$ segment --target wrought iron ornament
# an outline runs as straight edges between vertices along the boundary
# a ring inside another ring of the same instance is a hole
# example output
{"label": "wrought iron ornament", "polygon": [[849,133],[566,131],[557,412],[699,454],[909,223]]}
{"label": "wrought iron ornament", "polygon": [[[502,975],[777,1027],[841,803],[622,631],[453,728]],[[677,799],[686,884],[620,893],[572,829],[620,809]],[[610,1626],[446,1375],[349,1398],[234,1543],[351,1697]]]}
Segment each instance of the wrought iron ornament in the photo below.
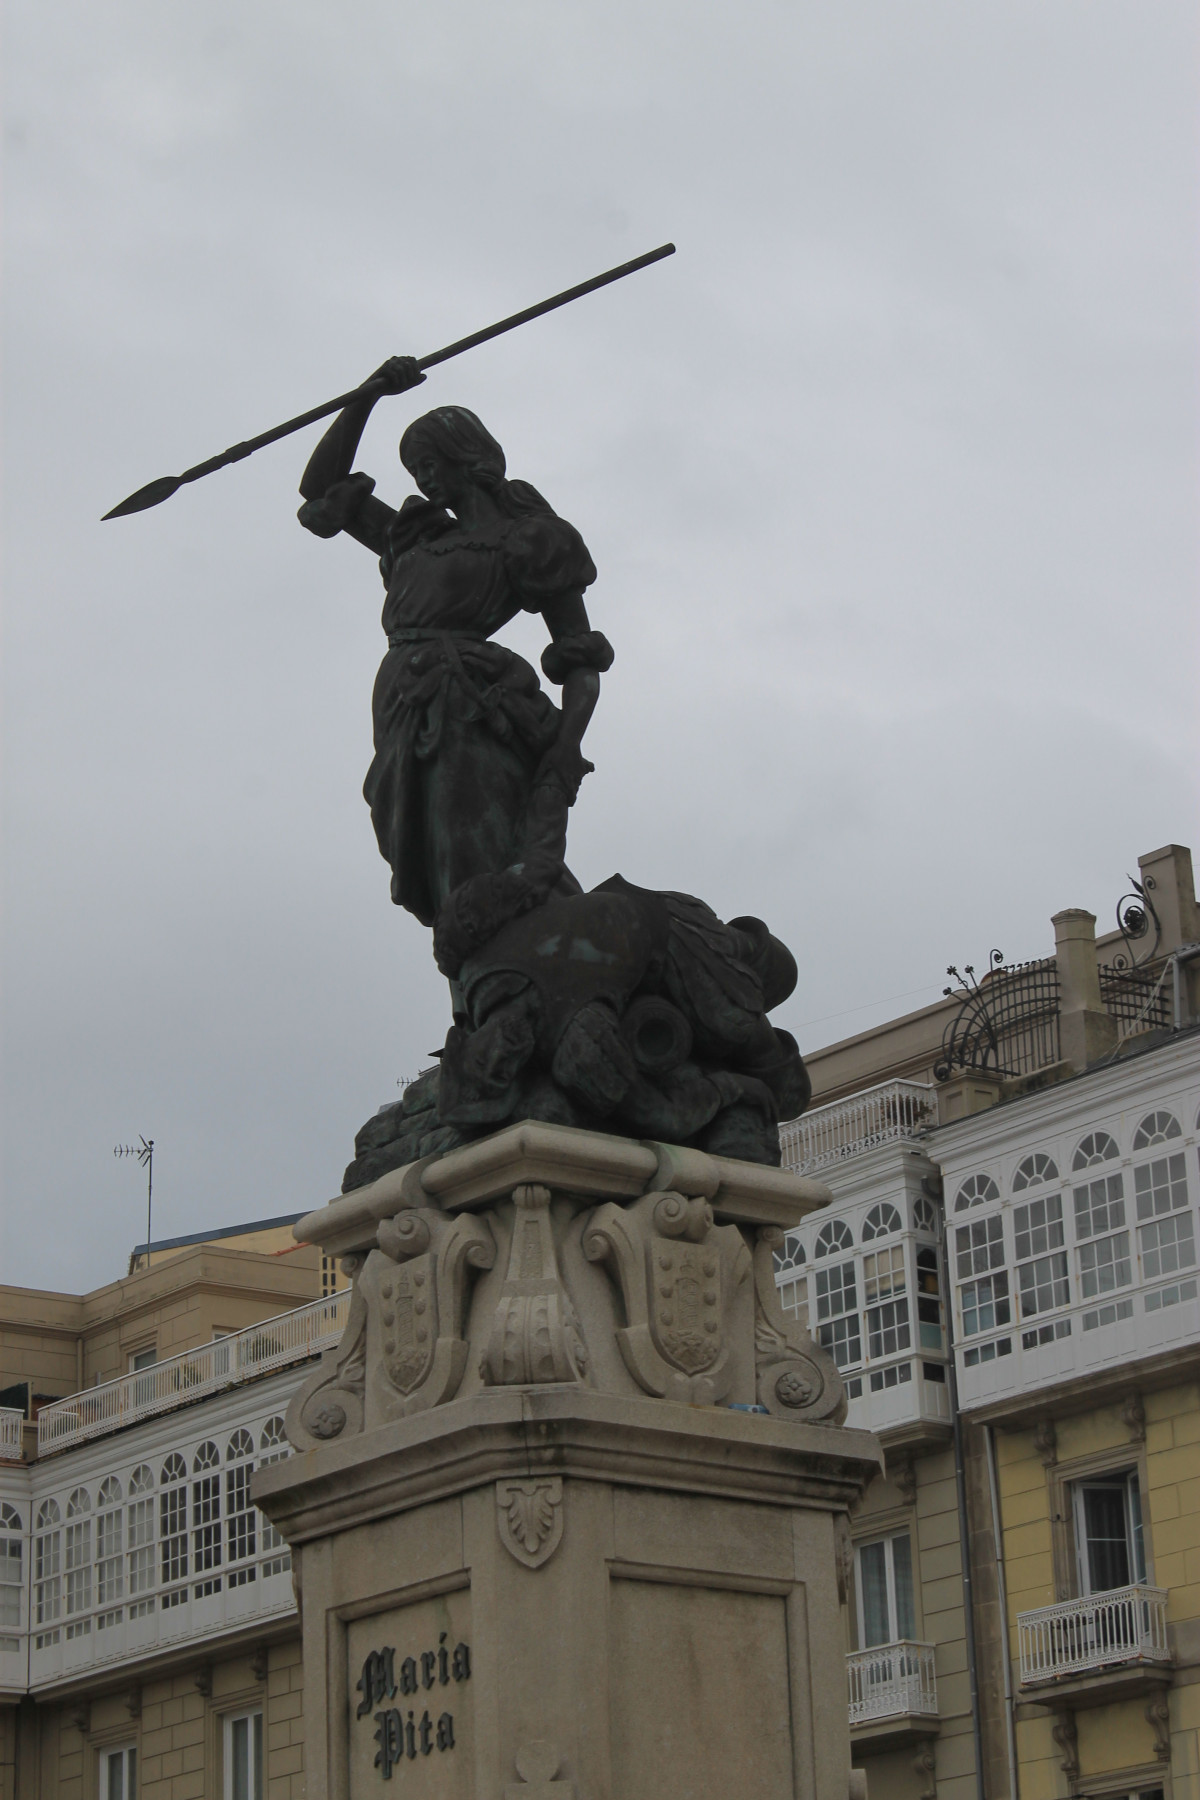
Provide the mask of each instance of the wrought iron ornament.
{"label": "wrought iron ornament", "polygon": [[[962,995],[961,1006],[943,1035],[942,1053],[934,1069],[935,1080],[944,1081],[957,1069],[1009,1077],[1029,1072],[1057,1060],[1059,988],[1056,960],[1052,957],[1006,967],[1001,950],[993,948],[983,982],[976,981],[974,965],[965,965],[962,973],[952,964],[946,969],[958,982]],[[947,986],[943,993],[951,998],[957,990]]]}

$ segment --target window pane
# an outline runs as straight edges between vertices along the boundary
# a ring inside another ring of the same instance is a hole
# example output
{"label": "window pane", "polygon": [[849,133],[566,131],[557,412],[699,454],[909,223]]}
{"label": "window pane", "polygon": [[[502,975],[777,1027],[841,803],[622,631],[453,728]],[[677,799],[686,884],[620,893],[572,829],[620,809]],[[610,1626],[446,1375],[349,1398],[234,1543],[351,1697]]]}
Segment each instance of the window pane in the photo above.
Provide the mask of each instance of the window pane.
{"label": "window pane", "polygon": [[1123,1177],[1119,1173],[1095,1181],[1074,1190],[1076,1237],[1081,1240],[1103,1234],[1125,1224],[1125,1214],[1123,1192]]}
{"label": "window pane", "polygon": [[241,1718],[232,1721],[231,1728],[232,1800],[251,1800],[251,1792],[249,1784],[249,1718]]}
{"label": "window pane", "polygon": [[1181,1153],[1139,1167],[1134,1170],[1137,1214],[1140,1221],[1165,1214],[1188,1206],[1188,1194],[1185,1159]]}
{"label": "window pane", "polygon": [[908,1304],[906,1299],[888,1302],[868,1309],[866,1313],[869,1355],[874,1358],[890,1355],[910,1347]]}
{"label": "window pane", "polygon": [[1127,1531],[1125,1485],[1085,1485],[1083,1498],[1089,1592],[1100,1593],[1127,1586],[1130,1582],[1130,1562]]}
{"label": "window pane", "polygon": [[1132,1576],[1134,1581],[1143,1583],[1147,1580],[1146,1572],[1143,1524],[1139,1484],[1136,1474],[1131,1474],[1128,1479],[1132,1558]]}
{"label": "window pane", "polygon": [[230,1773],[230,1800],[262,1800],[262,1713],[256,1713],[231,1720],[227,1725]]}
{"label": "window pane", "polygon": [[1066,1252],[1059,1251],[1021,1265],[1018,1269],[1022,1318],[1069,1304],[1069,1287]]}
{"label": "window pane", "polygon": [[1081,1245],[1078,1252],[1082,1294],[1084,1298],[1092,1298],[1129,1284],[1132,1279],[1129,1233],[1125,1230],[1110,1237],[1097,1239]]}
{"label": "window pane", "polygon": [[817,1317],[822,1320],[853,1311],[856,1306],[855,1264],[850,1262],[835,1267],[819,1270],[816,1275]]}
{"label": "window pane", "polygon": [[1183,1267],[1192,1266],[1196,1260],[1191,1212],[1162,1218],[1139,1227],[1138,1231],[1144,1277],[1149,1280],[1173,1273]]}
{"label": "window pane", "polygon": [[818,1340],[831,1353],[839,1369],[854,1365],[861,1361],[861,1340],[858,1315],[852,1314],[818,1326]]}
{"label": "window pane", "polygon": [[901,1535],[893,1539],[891,1544],[893,1560],[896,1612],[896,1629],[895,1636],[899,1639],[915,1639],[916,1631],[911,1552],[911,1542],[908,1535]]}
{"label": "window pane", "polygon": [[859,1554],[864,1643],[862,1647],[867,1648],[890,1641],[888,1613],[885,1546],[882,1542],[862,1547]]}
{"label": "window pane", "polygon": [[1010,1309],[1007,1274],[1000,1273],[964,1285],[961,1290],[963,1333],[968,1336],[1010,1323]]}

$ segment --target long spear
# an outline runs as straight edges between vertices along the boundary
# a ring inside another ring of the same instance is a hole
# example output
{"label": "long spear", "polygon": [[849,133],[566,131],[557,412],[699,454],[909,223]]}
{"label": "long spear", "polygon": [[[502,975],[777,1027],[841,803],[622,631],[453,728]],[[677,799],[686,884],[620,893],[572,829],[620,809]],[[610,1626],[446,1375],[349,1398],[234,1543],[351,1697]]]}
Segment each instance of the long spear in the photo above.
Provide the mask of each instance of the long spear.
{"label": "long spear", "polygon": [[[107,520],[148,509],[169,499],[179,488],[253,454],[257,450],[346,407],[353,402],[375,397],[388,390],[384,381],[371,380],[252,439],[233,446],[177,476],[159,478],[142,487],[102,517]],[[423,371],[480,344],[673,254],[676,246],[669,243],[472,334],[418,360],[417,367]]]}

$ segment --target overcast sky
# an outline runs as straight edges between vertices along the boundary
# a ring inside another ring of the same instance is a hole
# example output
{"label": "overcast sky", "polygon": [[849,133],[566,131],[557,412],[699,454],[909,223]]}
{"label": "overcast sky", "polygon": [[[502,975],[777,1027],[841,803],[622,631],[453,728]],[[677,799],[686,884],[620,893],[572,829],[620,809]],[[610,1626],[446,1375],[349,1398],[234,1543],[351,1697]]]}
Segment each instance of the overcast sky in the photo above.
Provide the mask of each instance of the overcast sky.
{"label": "overcast sky", "polygon": [[[1046,954],[1052,911],[1083,904],[1107,923],[1138,853],[1172,840],[1200,846],[1196,785],[1196,7],[1171,0],[504,0],[205,1],[11,0],[7,8],[4,668],[5,1281],[77,1289],[118,1277],[145,1230],[144,1181],[111,1150],[141,1132],[156,1139],[155,1237],[307,1209],[334,1195],[357,1128],[444,1039],[449,1005],[422,927],[393,906],[362,797],[383,592],[372,557],[348,539],[322,544],[295,524],[296,485],[315,430],[183,491],[157,511],[99,524],[124,495],[355,384],[389,353],[422,353],[671,238],[675,258],[434,372],[423,389],[380,406],[358,459],[393,503],[410,489],[394,448],[410,417],[448,401],[479,411],[524,476],[582,531],[600,571],[588,605],[617,651],[586,746],[595,764],[571,821],[570,861],[586,886],[610,875],[698,893],[725,916],[756,912],[795,948],[801,983],[777,1017],[810,1049],[936,998],[949,961]],[[545,629],[526,618],[505,639],[536,657]]]}

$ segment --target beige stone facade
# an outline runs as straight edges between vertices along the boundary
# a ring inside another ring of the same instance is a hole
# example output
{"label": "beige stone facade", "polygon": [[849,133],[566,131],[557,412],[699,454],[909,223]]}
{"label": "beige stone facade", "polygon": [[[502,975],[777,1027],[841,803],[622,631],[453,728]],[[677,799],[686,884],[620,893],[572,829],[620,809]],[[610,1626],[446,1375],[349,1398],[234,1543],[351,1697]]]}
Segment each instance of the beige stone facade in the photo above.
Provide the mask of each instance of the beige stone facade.
{"label": "beige stone facade", "polygon": [[[1195,1800],[1199,1761],[1195,1696],[1200,1690],[1200,1219],[1199,929],[1189,852],[1171,845],[1139,859],[1145,931],[1096,935],[1093,914],[1071,907],[1054,916],[1054,955],[1031,965],[1021,1013],[1021,971],[1000,976],[990,1016],[986,979],[976,1013],[996,1020],[995,1045],[980,1030],[962,1063],[936,1079],[948,1025],[967,1012],[963,995],[812,1057],[819,1103],[783,1135],[787,1159],[834,1189],[830,1217],[789,1234],[776,1268],[781,1294],[837,1356],[850,1398],[849,1421],[878,1431],[887,1452],[888,1482],[871,1487],[853,1522],[856,1590],[846,1614],[855,1754],[874,1800],[919,1800],[945,1788],[981,1800],[1069,1800],[1137,1795]],[[942,1440],[932,1402],[949,1397]]]}
{"label": "beige stone facade", "polygon": [[129,1747],[135,1751],[138,1800],[214,1800],[224,1792],[227,1722],[237,1715],[262,1713],[265,1800],[300,1800],[304,1793],[304,1732],[301,1655],[298,1635],[251,1657],[206,1660],[163,1679],[150,1678],[121,1692],[106,1692],[4,1715],[8,1740],[21,1739],[22,1781],[14,1784],[12,1763],[4,1773],[11,1785],[0,1790],[5,1797],[63,1800],[94,1800],[100,1790],[100,1766],[106,1757]]}

